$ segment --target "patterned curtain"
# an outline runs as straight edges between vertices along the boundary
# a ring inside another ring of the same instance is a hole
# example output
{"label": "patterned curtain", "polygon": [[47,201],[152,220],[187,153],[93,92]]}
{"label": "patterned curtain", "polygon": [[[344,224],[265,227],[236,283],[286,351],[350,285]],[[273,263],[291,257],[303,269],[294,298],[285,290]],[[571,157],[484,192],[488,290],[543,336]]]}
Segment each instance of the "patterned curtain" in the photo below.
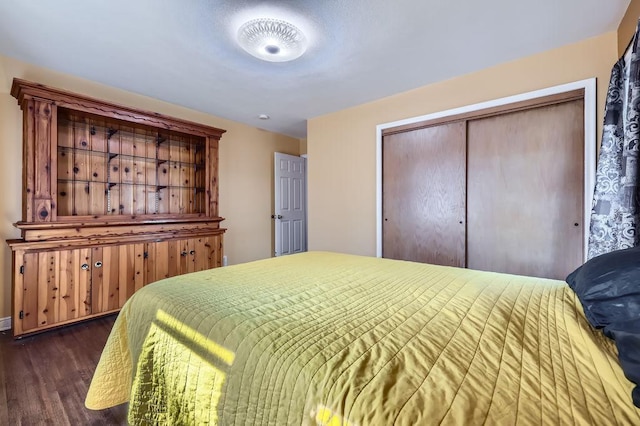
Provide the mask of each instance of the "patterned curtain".
{"label": "patterned curtain", "polygon": [[639,167],[638,163],[640,130],[640,52],[638,52],[638,28],[627,53],[615,64],[612,71],[605,110],[604,126],[596,176],[596,182],[591,219],[588,253],[588,258],[616,250],[639,245],[640,194]]}

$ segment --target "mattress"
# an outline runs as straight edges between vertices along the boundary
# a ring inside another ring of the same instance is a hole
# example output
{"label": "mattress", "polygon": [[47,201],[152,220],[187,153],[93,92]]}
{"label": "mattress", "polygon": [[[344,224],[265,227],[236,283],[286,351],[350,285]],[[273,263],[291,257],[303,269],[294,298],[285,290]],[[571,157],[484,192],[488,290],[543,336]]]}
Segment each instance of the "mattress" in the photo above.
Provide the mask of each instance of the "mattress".
{"label": "mattress", "polygon": [[624,376],[617,359],[614,343],[588,325],[575,295],[564,282],[559,281],[335,253],[310,252],[183,275],[156,282],[138,291],[122,308],[97,366],[85,403],[89,409],[102,409],[129,401],[130,424],[408,425],[421,424],[640,424],[640,411],[631,403],[632,384]]}

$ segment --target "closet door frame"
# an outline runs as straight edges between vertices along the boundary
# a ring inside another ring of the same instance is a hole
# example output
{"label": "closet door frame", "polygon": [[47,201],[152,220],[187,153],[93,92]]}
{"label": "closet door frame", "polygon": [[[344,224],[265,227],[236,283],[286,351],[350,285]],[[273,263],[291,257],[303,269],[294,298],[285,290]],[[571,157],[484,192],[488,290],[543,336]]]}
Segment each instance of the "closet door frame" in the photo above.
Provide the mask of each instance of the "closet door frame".
{"label": "closet door frame", "polygon": [[582,90],[584,102],[584,180],[583,197],[584,201],[583,212],[584,233],[583,238],[583,260],[586,261],[592,197],[595,183],[596,161],[596,78],[592,78],[574,82],[470,105],[382,124],[376,125],[376,257],[382,257],[382,186],[382,148],[383,134],[393,130],[401,131],[426,125],[451,121],[462,115],[467,115],[474,118],[499,111],[507,112],[517,107],[518,103],[534,105],[547,103],[542,99],[556,95],[562,96],[574,91]]}

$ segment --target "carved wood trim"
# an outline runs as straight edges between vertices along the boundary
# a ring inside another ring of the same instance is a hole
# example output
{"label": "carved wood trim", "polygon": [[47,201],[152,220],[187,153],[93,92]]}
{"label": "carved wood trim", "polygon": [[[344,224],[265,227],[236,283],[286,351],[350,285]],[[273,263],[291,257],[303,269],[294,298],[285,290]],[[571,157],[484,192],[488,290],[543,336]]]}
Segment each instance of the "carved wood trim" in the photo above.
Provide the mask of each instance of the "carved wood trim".
{"label": "carved wood trim", "polygon": [[11,90],[11,95],[18,99],[19,104],[23,106],[23,100],[28,99],[50,100],[58,106],[98,115],[166,129],[219,139],[226,131],[221,129],[189,121],[166,116],[158,113],[126,107],[115,103],[105,102],[94,98],[20,79],[14,78]]}

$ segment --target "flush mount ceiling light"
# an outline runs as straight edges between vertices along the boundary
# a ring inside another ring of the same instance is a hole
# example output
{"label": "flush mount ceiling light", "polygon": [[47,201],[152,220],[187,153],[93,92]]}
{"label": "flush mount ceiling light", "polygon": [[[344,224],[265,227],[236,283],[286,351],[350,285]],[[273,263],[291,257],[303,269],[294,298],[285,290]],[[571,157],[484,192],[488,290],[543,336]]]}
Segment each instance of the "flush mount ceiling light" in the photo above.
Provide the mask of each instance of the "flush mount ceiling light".
{"label": "flush mount ceiling light", "polygon": [[243,49],[253,56],[266,61],[275,62],[284,62],[293,60],[298,58],[306,51],[307,45],[307,41],[305,36],[300,29],[292,24],[282,20],[267,18],[260,18],[251,20],[243,24],[239,29],[237,34],[239,43]]}

